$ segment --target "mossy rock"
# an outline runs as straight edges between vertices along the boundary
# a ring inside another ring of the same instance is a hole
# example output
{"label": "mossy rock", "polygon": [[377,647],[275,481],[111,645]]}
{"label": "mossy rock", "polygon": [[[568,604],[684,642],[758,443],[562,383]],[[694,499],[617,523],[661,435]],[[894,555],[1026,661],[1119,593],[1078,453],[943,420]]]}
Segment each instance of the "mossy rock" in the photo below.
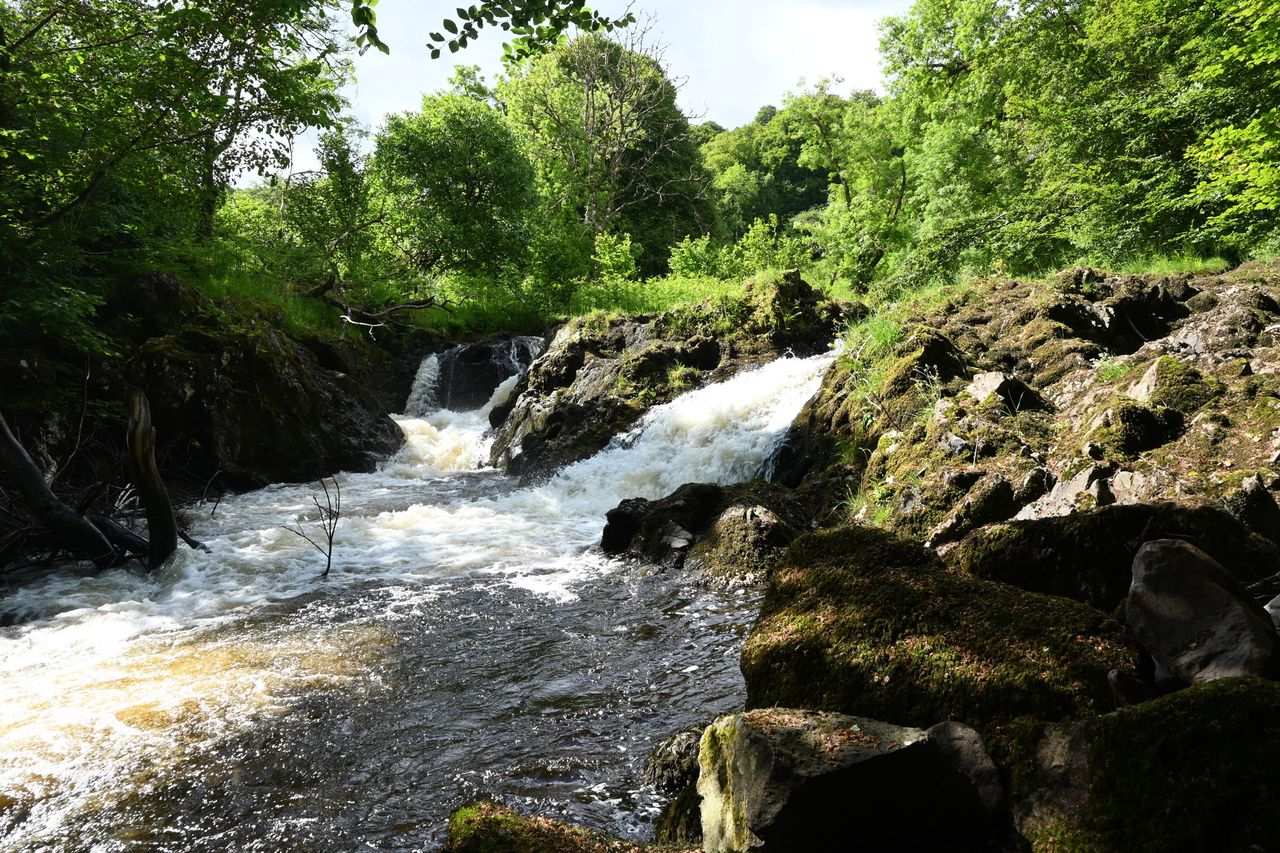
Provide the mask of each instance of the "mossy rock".
{"label": "mossy rock", "polygon": [[925,727],[946,719],[961,720],[987,735],[1020,715],[1056,721],[1110,709],[1107,671],[1136,667],[1139,655],[1119,624],[1087,606],[1061,598],[1032,593],[949,570],[932,551],[872,528],[851,527],[803,536],[790,547],[772,576],[759,617],[744,647],[742,662],[750,707],[785,706],[837,711]]}
{"label": "mossy rock", "polygon": [[676,851],[689,849],[650,845],[639,845],[610,837],[600,832],[540,817],[527,817],[505,807],[490,802],[483,801],[458,809],[449,819],[448,841],[444,849],[450,853],[644,853],[648,851]]}
{"label": "mossy rock", "polygon": [[1095,435],[1096,441],[1112,455],[1125,458],[1134,458],[1142,453],[1162,446],[1178,438],[1184,430],[1185,420],[1181,411],[1160,406],[1150,407],[1133,401],[1124,400],[1105,414],[1105,424]]}
{"label": "mossy rock", "polygon": [[1186,415],[1192,414],[1209,402],[1225,393],[1226,387],[1221,381],[1208,377],[1192,366],[1172,356],[1162,356],[1152,363],[1139,383],[1144,399],[1152,405],[1177,411]]}
{"label": "mossy rock", "polygon": [[1206,683],[1077,725],[1070,739],[1082,748],[1083,795],[1067,802],[1051,817],[1027,833],[1035,850],[1152,851],[1175,853],[1181,851],[1274,850],[1280,836],[1280,684],[1257,678],[1232,678]]}
{"label": "mossy rock", "polygon": [[880,420],[882,428],[905,429],[925,405],[932,403],[925,387],[930,384],[939,384],[955,379],[967,379],[972,372],[963,355],[949,338],[931,329],[916,327],[899,349],[900,354],[885,370],[884,375],[876,394],[881,406]]}
{"label": "mossy rock", "polygon": [[1114,505],[1066,516],[1010,522],[981,529],[971,534],[945,557],[949,565],[975,577],[1007,583],[1029,591],[1068,597],[1111,613],[1126,598],[1131,578],[1132,559],[1142,541],[1158,538],[1180,538],[1192,543],[1221,563],[1240,582],[1247,584],[1280,572],[1280,547],[1253,533],[1226,512],[1211,506],[1189,507],[1170,503]]}

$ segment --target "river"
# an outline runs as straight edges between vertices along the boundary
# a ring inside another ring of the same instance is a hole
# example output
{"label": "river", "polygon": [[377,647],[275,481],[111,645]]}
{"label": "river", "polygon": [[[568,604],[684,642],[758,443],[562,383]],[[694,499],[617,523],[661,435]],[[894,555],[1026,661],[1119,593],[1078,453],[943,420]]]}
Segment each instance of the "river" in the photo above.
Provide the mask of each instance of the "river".
{"label": "river", "polygon": [[[664,736],[742,705],[744,694],[737,658],[758,601],[751,593],[710,592],[682,574],[604,557],[597,548],[605,512],[626,496],[661,497],[685,482],[739,482],[755,475],[832,360],[828,356],[781,360],[653,408],[638,430],[539,486],[525,488],[482,465],[488,454],[487,413],[511,391],[512,377],[481,410],[462,413],[440,410],[399,417],[407,445],[375,473],[339,475],[343,507],[329,576],[321,578],[325,558],[283,525],[296,521],[315,537],[315,485],[281,485],[187,509],[192,533],[211,548],[205,553],[184,549],[152,576],[122,568],[93,576],[70,570],[28,584],[0,599],[0,611],[12,624],[0,631],[0,851],[326,851],[435,849],[451,810],[481,795],[531,813],[566,818],[630,838],[647,838],[663,799],[638,781],[646,752]],[[424,410],[422,384],[432,373],[425,362],[409,411]]]}

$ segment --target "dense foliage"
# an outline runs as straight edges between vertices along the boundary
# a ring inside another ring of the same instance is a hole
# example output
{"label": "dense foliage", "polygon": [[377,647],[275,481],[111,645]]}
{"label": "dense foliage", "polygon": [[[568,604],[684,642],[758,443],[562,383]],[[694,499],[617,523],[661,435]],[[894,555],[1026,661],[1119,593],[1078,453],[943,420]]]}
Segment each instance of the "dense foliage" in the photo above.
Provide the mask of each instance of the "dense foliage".
{"label": "dense foliage", "polygon": [[[168,269],[228,298],[241,294],[322,306],[299,315],[336,330],[339,316],[386,317],[397,305],[447,305],[452,315],[427,314],[429,323],[535,325],[557,314],[600,307],[636,308],[704,292],[768,267],[807,267],[818,282],[887,295],[948,281],[958,273],[1028,274],[1079,262],[1121,266],[1166,256],[1245,258],[1280,245],[1280,11],[1264,0],[918,0],[908,13],[881,25],[888,92],[846,91],[833,79],[804,88],[737,129],[690,124],[677,105],[678,86],[641,30],[605,35],[618,24],[572,2],[491,2],[461,8],[426,40],[437,50],[463,48],[487,25],[521,37],[493,86],[473,68],[459,68],[450,91],[427,94],[419,111],[391,117],[369,133],[341,116],[348,50],[381,45],[371,3],[306,0],[87,0],[14,0],[0,8],[0,256],[11,275],[0,301],[0,338],[84,352],[110,349],[95,327],[95,309],[116,283],[146,271]],[[290,171],[292,145],[303,128],[323,129],[316,172]],[[257,188],[230,189],[255,171],[266,178]],[[349,13],[357,34],[340,35]],[[583,32],[557,38],[571,24]]]}

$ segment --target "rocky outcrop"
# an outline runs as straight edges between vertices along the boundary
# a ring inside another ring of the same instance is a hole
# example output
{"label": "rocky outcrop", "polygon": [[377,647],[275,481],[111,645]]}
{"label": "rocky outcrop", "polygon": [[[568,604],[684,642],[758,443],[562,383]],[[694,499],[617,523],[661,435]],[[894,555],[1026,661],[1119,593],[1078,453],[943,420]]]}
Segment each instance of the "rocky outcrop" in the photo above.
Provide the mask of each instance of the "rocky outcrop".
{"label": "rocky outcrop", "polygon": [[1262,606],[1250,600],[1245,590],[1223,567],[1198,548],[1183,541],[1163,539],[1145,542],[1134,559],[1131,585],[1126,605],[1126,622],[1138,641],[1168,673],[1188,683],[1195,684],[1235,676],[1272,676],[1280,674],[1280,639],[1269,615]]}
{"label": "rocky outcrop", "polygon": [[775,279],[764,279],[748,284],[741,297],[720,299],[713,304],[677,309],[656,317],[625,318],[596,315],[574,319],[559,330],[514,391],[512,408],[496,425],[492,464],[527,481],[544,477],[566,465],[593,455],[637,423],[647,409],[706,382],[723,379],[746,367],[762,364],[785,352],[810,353],[825,348],[835,335],[841,315],[840,307],[818,295],[794,271]]}
{"label": "rocky outcrop", "polygon": [[852,517],[888,527],[945,550],[976,528],[1011,518],[1032,519],[1069,515],[1104,506],[1172,500],[1190,504],[1225,503],[1253,532],[1270,537],[1280,515],[1270,510],[1280,477],[1280,267],[1252,264],[1223,275],[1120,276],[1080,268],[1048,282],[988,282],[957,292],[945,304],[924,312],[890,314],[854,327],[845,355],[831,368],[818,395],[797,419],[776,467],[779,480],[815,486],[844,500],[829,499],[826,518],[833,523]]}
{"label": "rocky outcrop", "polygon": [[662,499],[651,501],[640,498],[626,499],[607,513],[600,547],[607,554],[628,554],[659,565],[696,571],[707,584],[723,588],[757,584],[762,581],[780,552],[795,539],[807,513],[806,502],[783,487],[758,481],[722,487],[716,484],[686,484]]}
{"label": "rocky outcrop", "polygon": [[157,428],[162,437],[183,436],[194,468],[220,470],[227,483],[244,489],[274,482],[308,480],[339,470],[368,471],[400,446],[404,437],[367,386],[344,372],[322,367],[314,353],[266,325],[228,329],[223,318],[210,314],[186,320],[172,333],[144,341],[131,363],[132,380],[148,390]]}
{"label": "rocky outcrop", "polygon": [[286,334],[287,318],[270,314],[271,308],[221,305],[172,277],[160,273],[120,284],[98,312],[97,324],[114,353],[93,360],[87,372],[83,357],[62,355],[54,345],[42,353],[20,354],[11,371],[7,353],[0,352],[0,364],[6,375],[6,413],[19,424],[38,461],[73,458],[71,469],[62,471],[62,485],[100,482],[114,466],[116,449],[80,443],[86,435],[124,435],[124,400],[130,387],[141,387],[148,395],[157,432],[157,459],[176,499],[197,498],[206,489],[249,488],[272,482],[306,480],[341,470],[367,471],[403,442],[399,429],[385,413],[401,408],[418,358],[401,340],[371,341],[366,334],[339,335],[336,315],[332,335],[310,330]]}
{"label": "rocky outcrop", "polygon": [[731,853],[870,849],[888,851],[929,849],[990,850],[993,832],[976,789],[964,774],[956,771],[927,731],[842,714],[771,708],[721,718],[704,731],[699,754],[703,849],[709,853]]}

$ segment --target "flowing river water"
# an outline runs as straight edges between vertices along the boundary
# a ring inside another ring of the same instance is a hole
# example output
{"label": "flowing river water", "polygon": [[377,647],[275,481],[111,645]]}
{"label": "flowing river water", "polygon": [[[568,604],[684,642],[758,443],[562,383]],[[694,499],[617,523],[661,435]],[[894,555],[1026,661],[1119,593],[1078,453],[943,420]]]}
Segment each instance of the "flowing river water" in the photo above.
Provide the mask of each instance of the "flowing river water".
{"label": "flowing river water", "polygon": [[[483,795],[528,812],[564,818],[634,838],[646,837],[663,800],[638,781],[645,754],[658,739],[742,705],[738,655],[757,602],[751,594],[710,592],[680,574],[604,557],[597,549],[605,512],[626,496],[661,497],[687,481],[737,482],[754,477],[800,407],[814,393],[831,356],[779,360],[651,410],[639,429],[539,486],[525,488],[481,465],[487,457],[487,413],[511,391],[513,376],[481,410],[398,417],[408,443],[376,473],[340,475],[342,506],[330,575],[321,579],[325,558],[282,526],[295,520],[314,531],[314,485],[278,485],[190,510],[193,533],[210,547],[208,554],[184,549],[152,576],[121,568],[92,576],[70,571],[29,583],[1,598],[0,685],[0,851],[302,851],[417,850],[439,847],[450,810]],[[408,410],[428,409],[421,384],[431,379],[427,362]]]}

